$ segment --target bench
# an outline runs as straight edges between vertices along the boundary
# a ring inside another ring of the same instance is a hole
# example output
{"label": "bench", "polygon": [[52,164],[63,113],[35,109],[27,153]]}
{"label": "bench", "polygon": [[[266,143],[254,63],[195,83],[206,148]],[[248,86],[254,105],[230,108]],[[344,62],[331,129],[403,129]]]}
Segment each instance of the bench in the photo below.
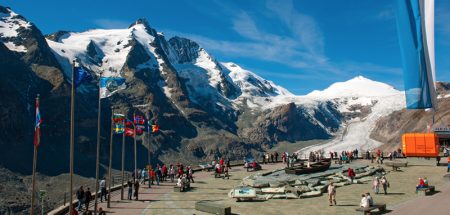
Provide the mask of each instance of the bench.
{"label": "bench", "polygon": [[195,203],[195,209],[202,212],[205,212],[213,214],[222,215],[231,215],[231,207],[227,206],[221,205],[220,204],[208,201],[199,201]]}
{"label": "bench", "polygon": [[419,188],[418,187],[417,191],[418,196],[425,196],[430,195],[430,194],[435,192],[435,187],[433,186],[427,186],[429,187]]}
{"label": "bench", "polygon": [[389,166],[393,168],[393,171],[398,171],[400,167],[407,167],[408,163],[409,162],[404,162],[390,161],[386,161],[383,163],[387,166]]}
{"label": "bench", "polygon": [[386,210],[386,204],[382,203],[376,203],[378,204],[374,204],[374,205],[367,208],[358,208],[354,210],[361,212],[362,212],[366,215],[366,214],[369,215],[373,210],[377,210],[377,209],[381,212],[385,212]]}

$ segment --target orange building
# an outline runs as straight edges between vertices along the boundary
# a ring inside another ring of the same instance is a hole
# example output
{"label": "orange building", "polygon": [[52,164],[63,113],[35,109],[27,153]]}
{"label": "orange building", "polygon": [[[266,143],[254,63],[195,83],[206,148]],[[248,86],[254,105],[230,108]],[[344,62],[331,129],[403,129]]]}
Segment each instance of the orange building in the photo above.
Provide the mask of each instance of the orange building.
{"label": "orange building", "polygon": [[440,148],[439,138],[438,134],[434,133],[407,133],[402,135],[402,141],[403,151],[407,157],[434,157],[439,156]]}

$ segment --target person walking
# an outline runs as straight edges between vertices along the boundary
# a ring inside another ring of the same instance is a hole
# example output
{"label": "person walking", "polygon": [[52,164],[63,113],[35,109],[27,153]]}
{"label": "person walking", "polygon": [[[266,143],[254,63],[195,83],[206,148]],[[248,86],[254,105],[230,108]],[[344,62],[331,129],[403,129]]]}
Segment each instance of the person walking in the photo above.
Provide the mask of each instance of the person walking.
{"label": "person walking", "polygon": [[86,211],[88,211],[90,202],[92,199],[92,194],[89,187],[88,186],[87,190],[84,195],[85,199],[84,201],[85,205]]}
{"label": "person walking", "polygon": [[158,167],[157,166],[155,174],[156,176],[156,181],[158,186],[160,185],[160,181],[162,176],[161,169],[162,168]]}
{"label": "person walking", "polygon": [[101,192],[100,199],[102,203],[103,201],[103,196],[106,202],[107,200],[107,195],[106,182],[106,178],[103,178],[100,182],[100,188]]}
{"label": "person walking", "polygon": [[174,166],[172,164],[170,165],[169,176],[172,183],[174,182],[175,172]]}
{"label": "person walking", "polygon": [[387,195],[387,188],[390,186],[388,181],[385,176],[383,176],[380,182],[381,182],[384,192],[385,195]]}
{"label": "person walking", "polygon": [[375,177],[372,183],[372,188],[375,194],[378,194],[379,192],[380,181],[378,177]]}
{"label": "person walking", "polygon": [[328,186],[328,194],[329,202],[329,206],[332,206],[332,204],[336,205],[336,189],[332,181]]}
{"label": "person walking", "polygon": [[352,184],[353,184],[353,181],[355,177],[355,173],[353,169],[349,167],[348,170],[348,177],[349,177]]}
{"label": "person walking", "polygon": [[162,167],[162,181],[164,181],[168,180],[168,169],[166,165],[164,164]]}
{"label": "person walking", "polygon": [[193,177],[193,171],[191,167],[189,165],[189,169],[187,170],[188,174],[188,181],[192,181],[192,183],[195,183]]}
{"label": "person walking", "polygon": [[133,189],[133,184],[130,180],[127,182],[128,188],[128,200],[131,200],[132,199]]}
{"label": "person walking", "polygon": [[78,202],[77,211],[80,211],[82,208],[82,206],[84,202],[83,202],[85,194],[84,191],[83,186],[79,186],[81,187],[77,190],[76,194]]}
{"label": "person walking", "polygon": [[139,187],[140,185],[138,181],[136,181],[134,185],[134,189],[135,191],[134,192],[135,200],[138,200],[139,192]]}

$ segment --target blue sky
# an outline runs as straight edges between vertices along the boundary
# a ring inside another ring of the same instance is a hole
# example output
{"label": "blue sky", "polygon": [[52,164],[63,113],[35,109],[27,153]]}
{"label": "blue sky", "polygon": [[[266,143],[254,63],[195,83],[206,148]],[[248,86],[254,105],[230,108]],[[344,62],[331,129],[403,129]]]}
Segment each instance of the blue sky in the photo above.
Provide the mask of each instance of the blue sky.
{"label": "blue sky", "polygon": [[[145,17],[156,30],[164,32],[167,37],[178,35],[195,40],[217,59],[224,62],[232,61],[286,88],[296,94],[304,94],[316,89],[322,89],[334,82],[347,80],[359,74],[371,79],[388,83],[399,89],[403,88],[401,60],[396,30],[394,0],[303,0],[299,1],[285,0],[250,0],[246,1],[236,0],[196,0],[162,1],[148,0],[132,1],[76,0],[69,4],[54,0],[43,0],[31,3],[27,1],[5,0],[1,4],[10,7],[37,25],[45,35],[58,30],[82,31],[94,28],[125,28],[138,18]],[[436,30],[435,35],[437,80],[450,82],[450,0],[436,0]]]}

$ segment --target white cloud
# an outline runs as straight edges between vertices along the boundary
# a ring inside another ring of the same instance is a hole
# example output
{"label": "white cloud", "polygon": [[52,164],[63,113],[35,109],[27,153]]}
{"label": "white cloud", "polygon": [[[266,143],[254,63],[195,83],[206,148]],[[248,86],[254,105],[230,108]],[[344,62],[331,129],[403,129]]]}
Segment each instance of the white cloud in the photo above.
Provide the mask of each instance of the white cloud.
{"label": "white cloud", "polygon": [[94,19],[94,24],[98,26],[99,28],[110,29],[116,29],[127,28],[130,24],[132,22],[127,22],[122,20],[106,19],[96,19],[95,21]]}

